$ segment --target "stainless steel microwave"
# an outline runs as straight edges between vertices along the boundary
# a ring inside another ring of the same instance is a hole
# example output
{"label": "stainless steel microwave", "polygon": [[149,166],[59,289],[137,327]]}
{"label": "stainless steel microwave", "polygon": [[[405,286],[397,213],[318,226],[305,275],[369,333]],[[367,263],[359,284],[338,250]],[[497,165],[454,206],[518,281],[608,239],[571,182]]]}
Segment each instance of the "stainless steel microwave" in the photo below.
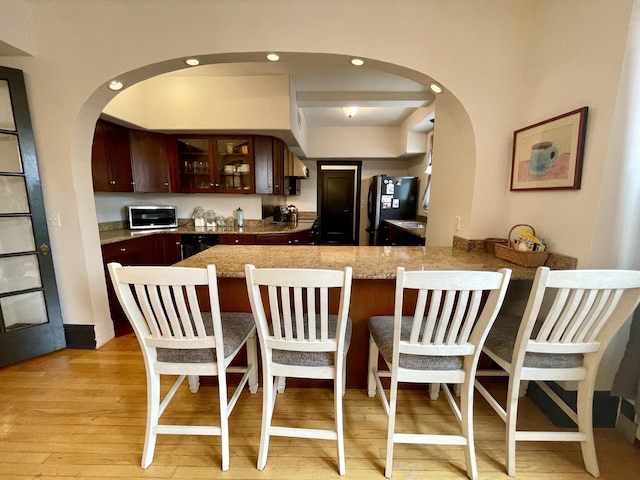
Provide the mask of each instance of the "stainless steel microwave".
{"label": "stainless steel microwave", "polygon": [[129,228],[134,229],[174,228],[178,226],[177,211],[176,207],[172,206],[135,206],[126,206],[128,216]]}

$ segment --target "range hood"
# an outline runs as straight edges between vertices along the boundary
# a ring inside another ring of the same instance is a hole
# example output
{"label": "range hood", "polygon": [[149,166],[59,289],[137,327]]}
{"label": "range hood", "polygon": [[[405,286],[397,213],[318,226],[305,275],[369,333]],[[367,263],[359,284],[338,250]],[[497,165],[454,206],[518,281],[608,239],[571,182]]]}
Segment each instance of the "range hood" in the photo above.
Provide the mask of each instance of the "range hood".
{"label": "range hood", "polygon": [[294,178],[298,178],[309,179],[309,170],[304,164],[296,155],[289,151],[286,160],[285,172],[285,176]]}

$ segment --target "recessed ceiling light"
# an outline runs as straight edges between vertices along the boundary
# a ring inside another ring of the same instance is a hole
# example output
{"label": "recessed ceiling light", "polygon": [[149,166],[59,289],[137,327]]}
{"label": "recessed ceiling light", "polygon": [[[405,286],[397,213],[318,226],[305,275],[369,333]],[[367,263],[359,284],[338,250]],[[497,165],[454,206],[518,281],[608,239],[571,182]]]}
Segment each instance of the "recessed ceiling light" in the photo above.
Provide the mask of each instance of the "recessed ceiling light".
{"label": "recessed ceiling light", "polygon": [[187,58],[185,61],[186,64],[190,66],[198,66],[200,63],[199,59],[195,58]]}
{"label": "recessed ceiling light", "polygon": [[108,84],[108,88],[114,91],[117,91],[122,89],[124,85],[123,83],[117,80],[113,80]]}
{"label": "recessed ceiling light", "polygon": [[353,58],[351,61],[351,63],[355,66],[361,66],[365,63],[364,62],[362,59],[358,58]]}
{"label": "recessed ceiling light", "polygon": [[430,86],[431,91],[436,94],[439,94],[443,92],[443,87],[437,83],[431,83]]}
{"label": "recessed ceiling light", "polygon": [[271,54],[267,54],[266,58],[270,61],[275,62],[279,60],[280,58],[278,54],[274,53],[269,53]]}
{"label": "recessed ceiling light", "polygon": [[358,111],[358,107],[356,106],[346,106],[342,108],[345,114],[348,118],[352,118],[357,112]]}

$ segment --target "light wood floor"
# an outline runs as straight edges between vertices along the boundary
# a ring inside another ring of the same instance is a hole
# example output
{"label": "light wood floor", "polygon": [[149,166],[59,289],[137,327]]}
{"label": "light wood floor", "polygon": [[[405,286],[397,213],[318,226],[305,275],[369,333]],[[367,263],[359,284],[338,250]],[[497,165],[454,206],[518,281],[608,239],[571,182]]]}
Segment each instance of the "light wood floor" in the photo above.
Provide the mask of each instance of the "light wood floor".
{"label": "light wood floor", "polygon": [[[231,417],[231,468],[226,473],[220,470],[219,437],[160,436],[153,464],[145,471],[140,468],[145,419],[145,374],[136,339],[131,335],[115,339],[97,351],[66,350],[0,370],[0,478],[4,480],[19,479],[198,479],[215,478],[250,479],[314,479],[337,478],[335,444],[328,441],[272,438],[266,470],[260,472],[255,467],[259,439],[261,394],[243,393]],[[386,429],[386,419],[379,398],[368,398],[364,390],[349,389],[344,399],[347,467],[347,479],[383,479]],[[555,479],[576,480],[593,478],[584,471],[579,446],[565,443],[521,443],[518,447],[516,480]],[[393,479],[465,479],[462,447],[400,445],[396,447]],[[507,479],[504,468],[503,424],[481,398],[476,401],[476,444],[480,479]],[[600,429],[595,433],[602,480],[640,478],[640,448],[629,443],[613,429]],[[453,430],[455,423],[444,398],[432,403],[421,390],[402,390],[399,422],[422,430]],[[288,417],[318,425],[332,422],[332,392],[327,389],[289,389],[278,399],[277,411],[288,412]],[[173,417],[201,419],[216,409],[216,387],[205,386],[194,396],[184,386],[177,407],[166,412]],[[546,418],[524,398],[522,420],[527,424],[548,424]]]}

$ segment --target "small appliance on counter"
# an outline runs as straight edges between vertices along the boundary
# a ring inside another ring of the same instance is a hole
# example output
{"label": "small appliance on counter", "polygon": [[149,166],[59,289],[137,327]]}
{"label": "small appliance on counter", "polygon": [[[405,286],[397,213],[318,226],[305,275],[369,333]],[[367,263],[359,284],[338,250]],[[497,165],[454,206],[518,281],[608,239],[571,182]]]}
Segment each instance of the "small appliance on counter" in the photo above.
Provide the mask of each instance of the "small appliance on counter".
{"label": "small appliance on counter", "polygon": [[289,211],[288,207],[284,205],[280,205],[275,208],[273,215],[273,219],[274,223],[281,223],[288,222],[288,219]]}
{"label": "small appliance on counter", "polygon": [[175,206],[145,206],[134,205],[125,207],[128,220],[129,228],[133,230],[138,229],[176,228],[178,226],[177,209]]}

